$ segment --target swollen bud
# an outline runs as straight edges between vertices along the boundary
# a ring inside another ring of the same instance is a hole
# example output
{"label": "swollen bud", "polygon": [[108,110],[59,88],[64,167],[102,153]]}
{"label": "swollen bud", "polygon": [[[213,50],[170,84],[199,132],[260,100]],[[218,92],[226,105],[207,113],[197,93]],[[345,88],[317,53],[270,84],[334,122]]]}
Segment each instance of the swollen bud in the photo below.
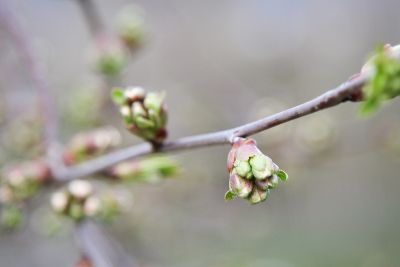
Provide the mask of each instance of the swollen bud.
{"label": "swollen bud", "polygon": [[69,196],[67,192],[64,191],[61,191],[53,193],[50,200],[52,208],[58,213],[64,213],[67,208],[69,200]]}
{"label": "swollen bud", "polygon": [[93,187],[91,183],[89,181],[85,180],[75,180],[71,182],[70,182],[68,186],[68,191],[71,196],[78,199],[85,199],[89,197],[93,192]]}
{"label": "swollen bud", "polygon": [[94,58],[95,69],[100,73],[108,77],[113,78],[121,74],[122,70],[126,66],[127,62],[127,54],[120,42],[111,38],[107,36],[100,36],[96,41],[95,53]]}
{"label": "swollen bud", "polygon": [[124,10],[120,15],[118,23],[118,33],[121,40],[124,45],[132,52],[134,51],[142,44],[144,35],[143,24],[143,19],[133,8],[129,8]]}
{"label": "swollen bud", "polygon": [[163,179],[173,177],[179,171],[179,167],[177,163],[169,157],[161,155],[157,156],[152,156],[144,159],[138,160],[136,159],[122,162],[112,167],[105,173],[113,178],[126,181],[136,181],[152,183],[157,182]]}
{"label": "swollen bud", "polygon": [[8,166],[3,169],[1,174],[2,178],[0,186],[0,204],[19,203],[28,199],[34,196],[39,190],[43,184],[48,182],[51,178],[51,174],[49,168],[45,162],[41,160],[37,160],[35,161],[26,162],[16,165],[12,166]]}
{"label": "swollen bud", "polygon": [[236,196],[249,200],[253,204],[261,202],[265,200],[269,194],[269,190],[274,188],[279,184],[279,179],[283,181],[287,179],[287,174],[278,167],[269,157],[265,155],[258,149],[254,140],[241,138],[233,144],[228,156],[227,163],[227,168],[230,174],[229,183],[229,190],[225,195],[225,199],[228,200],[232,199]]}
{"label": "swollen bud", "polygon": [[120,144],[121,138],[119,131],[117,129],[108,126],[100,128],[87,132],[78,134],[72,138],[70,142],[67,145],[63,153],[63,158],[66,165],[72,165],[94,157],[105,153],[111,150]]}
{"label": "swollen bud", "polygon": [[154,143],[159,144],[167,137],[166,125],[167,119],[166,109],[164,101],[165,97],[165,93],[151,92],[146,93],[142,87],[129,87],[124,89],[116,88],[113,90],[111,96],[114,102],[120,107],[120,111],[128,130],[129,130],[134,134],[144,139]]}
{"label": "swollen bud", "polygon": [[63,215],[76,221],[79,221],[88,218],[103,220],[109,220],[113,219],[127,206],[126,202],[120,200],[122,199],[129,199],[123,195],[126,193],[112,189],[108,189],[98,190],[101,188],[95,188],[88,180],[74,180],[63,188],[53,193],[50,200],[52,209],[59,214]]}
{"label": "swollen bud", "polygon": [[269,189],[265,190],[259,189],[261,188],[254,187],[254,190],[253,190],[248,198],[249,202],[252,204],[257,204],[266,200],[269,194]]}
{"label": "swollen bud", "polygon": [[230,192],[231,192],[239,197],[244,198],[245,198],[251,193],[253,186],[253,185],[252,181],[243,178],[238,175],[238,174],[233,173],[230,175],[229,182],[229,188]]}

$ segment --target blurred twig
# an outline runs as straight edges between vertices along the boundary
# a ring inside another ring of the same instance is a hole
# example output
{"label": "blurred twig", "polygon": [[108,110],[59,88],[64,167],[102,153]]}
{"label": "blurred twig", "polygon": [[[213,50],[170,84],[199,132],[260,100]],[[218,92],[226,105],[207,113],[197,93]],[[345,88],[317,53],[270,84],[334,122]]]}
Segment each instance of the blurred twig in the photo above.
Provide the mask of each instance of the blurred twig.
{"label": "blurred twig", "polygon": [[92,265],[96,267],[137,267],[138,265],[122,248],[115,240],[102,229],[100,225],[92,221],[84,220],[77,225],[76,230],[76,236],[80,249],[84,256],[88,258]]}
{"label": "blurred twig", "polygon": [[44,143],[47,148],[49,146],[56,142],[58,125],[56,109],[55,110],[54,99],[50,86],[46,77],[45,72],[40,60],[38,59],[32,46],[26,34],[19,23],[14,14],[8,7],[6,0],[0,0],[0,23],[8,33],[12,39],[36,88],[38,92],[40,107],[44,124]]}
{"label": "blurred twig", "polygon": [[76,166],[71,167],[65,170],[57,179],[66,181],[85,176],[98,172],[110,167],[119,162],[157,152],[166,152],[197,148],[202,147],[232,143],[238,137],[246,137],[260,132],[284,123],[348,101],[356,101],[355,96],[361,94],[361,88],[369,79],[369,74],[363,74],[309,101],[294,107],[264,118],[235,128],[199,135],[185,137],[172,141],[168,141],[161,145],[156,149],[151,145],[146,143],[130,147],[116,151]]}
{"label": "blurred twig", "polygon": [[76,0],[79,5],[87,24],[89,29],[92,36],[92,37],[96,37],[99,33],[100,34],[104,32],[104,25],[101,19],[101,17],[95,5],[93,0]]}

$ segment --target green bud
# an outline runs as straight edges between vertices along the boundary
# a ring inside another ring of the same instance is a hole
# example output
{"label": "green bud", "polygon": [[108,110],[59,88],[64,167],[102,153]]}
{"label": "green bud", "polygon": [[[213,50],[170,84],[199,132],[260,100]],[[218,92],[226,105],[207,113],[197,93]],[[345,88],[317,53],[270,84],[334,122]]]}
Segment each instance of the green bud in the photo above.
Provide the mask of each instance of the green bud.
{"label": "green bud", "polygon": [[250,164],[246,161],[242,161],[238,160],[234,163],[234,169],[238,175],[244,178],[248,178],[247,179],[251,178],[252,173],[251,172],[251,168]]}
{"label": "green bud", "polygon": [[261,154],[262,155],[256,155],[249,160],[250,164],[253,169],[253,170],[262,171],[266,169],[267,167],[267,158],[266,156]]}
{"label": "green bud", "polygon": [[252,172],[255,178],[261,180],[265,179],[270,176],[271,176],[272,173],[270,169],[266,169],[263,171],[252,170]]}
{"label": "green bud", "polygon": [[266,180],[268,180],[268,184],[269,188],[275,188],[279,183],[279,177],[275,174],[273,175]]}
{"label": "green bud", "polygon": [[132,113],[135,120],[138,117],[143,117],[147,115],[145,110],[141,103],[139,102],[134,102],[132,105]]}
{"label": "green bud", "polygon": [[269,194],[269,190],[262,190],[256,187],[255,186],[249,197],[248,198],[251,204],[257,204],[266,200]]}
{"label": "green bud", "polygon": [[260,154],[261,155],[256,155],[250,159],[250,166],[251,164],[253,174],[256,179],[264,179],[272,175],[273,168],[273,164],[272,160],[268,157],[264,155]]}
{"label": "green bud", "polygon": [[151,109],[158,113],[160,112],[165,96],[165,94],[163,93],[157,93],[151,92],[147,94],[145,99],[144,100],[144,105],[147,109]]}
{"label": "green bud", "polygon": [[242,198],[246,198],[251,192],[253,187],[253,185],[252,181],[245,179],[234,173],[232,173],[229,180],[229,188],[232,193]]}
{"label": "green bud", "polygon": [[155,124],[151,121],[143,117],[142,117],[139,116],[134,119],[136,124],[138,128],[143,129],[150,129],[155,127]]}
{"label": "green bud", "polygon": [[262,190],[267,190],[269,187],[269,180],[267,177],[266,179],[260,180],[256,179],[255,182],[256,186]]}

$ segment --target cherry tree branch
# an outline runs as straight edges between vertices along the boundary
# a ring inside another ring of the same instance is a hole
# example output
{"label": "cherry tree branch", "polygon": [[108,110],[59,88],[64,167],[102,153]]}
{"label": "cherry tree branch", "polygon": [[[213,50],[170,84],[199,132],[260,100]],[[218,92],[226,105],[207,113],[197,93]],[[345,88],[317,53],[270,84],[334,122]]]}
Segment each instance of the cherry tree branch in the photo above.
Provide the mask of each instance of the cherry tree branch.
{"label": "cherry tree branch", "polygon": [[77,0],[77,2],[85,19],[92,37],[96,37],[99,34],[104,32],[104,25],[101,19],[101,17],[93,1],[94,0]]}
{"label": "cherry tree branch", "polygon": [[185,137],[172,141],[168,141],[156,148],[148,143],[144,143],[119,150],[75,166],[70,167],[64,170],[56,179],[60,181],[66,181],[90,175],[104,170],[120,162],[131,159],[159,152],[168,152],[191,149],[210,146],[227,144],[231,143],[238,137],[246,137],[258,133],[287,122],[319,111],[335,106],[348,101],[358,101],[362,92],[361,88],[370,78],[370,74],[366,73],[344,83],[337,87],[307,102],[275,114],[241,126],[225,130],[209,133]]}
{"label": "cherry tree branch", "polygon": [[75,235],[81,251],[85,257],[89,259],[93,266],[98,267],[108,267],[112,266],[125,267],[137,267],[138,265],[134,259],[126,253],[120,244],[110,235],[99,224],[89,220],[84,220],[77,225],[75,229]]}
{"label": "cherry tree branch", "polygon": [[8,7],[6,0],[0,0],[0,23],[12,39],[35,86],[37,90],[39,98],[39,105],[42,114],[44,127],[44,142],[46,147],[48,147],[56,141],[58,124],[56,111],[50,86],[45,74],[44,68],[38,59],[33,48],[28,39],[26,34],[13,13]]}

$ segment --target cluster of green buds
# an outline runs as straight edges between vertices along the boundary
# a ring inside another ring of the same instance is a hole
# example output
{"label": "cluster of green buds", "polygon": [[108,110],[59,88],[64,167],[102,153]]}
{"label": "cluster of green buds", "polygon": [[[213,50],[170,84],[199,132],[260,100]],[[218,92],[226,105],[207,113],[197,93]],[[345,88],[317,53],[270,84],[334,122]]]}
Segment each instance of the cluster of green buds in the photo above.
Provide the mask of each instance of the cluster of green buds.
{"label": "cluster of green buds", "polygon": [[120,108],[120,112],[122,115],[127,128],[129,130],[136,135],[155,144],[160,144],[167,136],[166,126],[167,118],[166,108],[164,102],[165,96],[165,92],[146,92],[142,87],[129,87],[125,89],[115,88],[112,92],[112,99]]}
{"label": "cluster of green buds", "polygon": [[105,35],[102,35],[97,38],[95,45],[94,61],[96,70],[107,77],[114,78],[120,75],[127,63],[128,56],[126,50],[119,40]]}
{"label": "cluster of green buds", "polygon": [[36,195],[42,184],[43,184],[51,180],[51,174],[50,170],[44,161],[39,160],[37,161],[26,162],[15,166],[5,168],[2,173],[2,178],[0,184],[0,203],[2,207],[1,220],[2,225],[6,228],[15,228],[22,222],[22,208],[23,202]]}
{"label": "cluster of green buds", "polygon": [[65,216],[77,221],[87,218],[96,219],[107,221],[114,219],[119,214],[128,206],[129,198],[127,196],[126,192],[120,192],[109,190],[96,190],[93,184],[86,180],[73,180],[63,188],[53,193],[51,197],[51,205],[54,211]]}
{"label": "cluster of green buds", "polygon": [[139,14],[134,8],[125,8],[121,13],[118,20],[118,33],[121,40],[124,45],[132,52],[134,51],[142,44],[144,35],[143,18]]}
{"label": "cluster of green buds", "polygon": [[361,73],[368,73],[372,75],[372,77],[368,84],[364,86],[362,92],[364,101],[360,105],[360,114],[367,115],[377,110],[384,101],[388,100],[400,95],[400,45],[394,46],[387,44],[378,50],[374,56],[363,66]]}
{"label": "cluster of green buds", "polygon": [[153,156],[142,160],[132,160],[120,163],[116,165],[109,169],[107,174],[112,177],[119,180],[128,181],[136,181],[152,183],[158,182],[163,179],[173,177],[178,171],[178,167],[177,163],[170,158],[166,156]]}
{"label": "cluster of green buds", "polygon": [[66,165],[72,165],[84,161],[88,159],[105,153],[109,151],[119,145],[121,141],[121,137],[119,131],[112,127],[104,127],[88,132],[79,134],[72,138],[72,139],[66,147],[63,153],[63,159]]}
{"label": "cluster of green buds", "polygon": [[271,189],[275,188],[278,184],[280,180],[285,182],[289,176],[275,164],[269,157],[265,155],[258,149],[254,140],[241,138],[235,141],[228,155],[227,164],[227,168],[230,174],[229,181],[229,190],[225,195],[225,200],[230,200],[237,196],[241,198],[246,199],[252,204],[256,204],[266,200],[269,194]]}

